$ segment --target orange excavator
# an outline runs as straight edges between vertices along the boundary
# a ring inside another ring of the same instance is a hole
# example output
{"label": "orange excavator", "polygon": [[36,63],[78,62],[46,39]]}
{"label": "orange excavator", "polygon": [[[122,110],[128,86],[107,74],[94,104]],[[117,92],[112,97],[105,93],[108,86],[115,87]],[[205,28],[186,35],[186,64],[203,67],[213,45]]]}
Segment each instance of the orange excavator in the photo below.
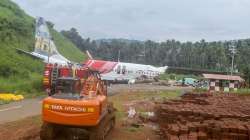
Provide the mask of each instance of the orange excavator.
{"label": "orange excavator", "polygon": [[82,67],[66,66],[59,66],[55,64],[47,64],[45,68],[44,75],[43,84],[45,89],[49,96],[43,100],[42,109],[42,116],[43,124],[40,132],[40,136],[41,140],[86,140],[104,140],[110,130],[114,127],[115,123],[115,110],[112,103],[108,102],[107,95],[107,87],[105,83],[101,80],[99,72],[91,69]]}

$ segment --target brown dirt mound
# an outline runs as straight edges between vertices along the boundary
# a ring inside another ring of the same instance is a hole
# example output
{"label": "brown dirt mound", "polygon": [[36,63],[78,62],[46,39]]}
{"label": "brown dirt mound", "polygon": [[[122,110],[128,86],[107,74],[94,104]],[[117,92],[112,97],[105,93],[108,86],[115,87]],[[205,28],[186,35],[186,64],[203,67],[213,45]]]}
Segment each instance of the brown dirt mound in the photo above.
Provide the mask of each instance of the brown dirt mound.
{"label": "brown dirt mound", "polygon": [[162,134],[166,140],[205,140],[209,139],[218,140],[250,140],[250,96],[238,96],[234,94],[194,94],[190,93],[188,94],[184,94],[180,100],[173,100],[167,101],[163,103],[158,104],[156,108],[156,112],[158,120],[161,130]]}

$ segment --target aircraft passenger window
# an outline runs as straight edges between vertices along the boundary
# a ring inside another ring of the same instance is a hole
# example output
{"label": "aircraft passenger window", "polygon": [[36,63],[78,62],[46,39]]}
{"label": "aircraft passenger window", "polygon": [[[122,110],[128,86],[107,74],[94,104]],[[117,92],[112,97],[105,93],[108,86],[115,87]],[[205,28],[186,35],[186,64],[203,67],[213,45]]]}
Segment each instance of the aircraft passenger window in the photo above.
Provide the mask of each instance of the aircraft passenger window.
{"label": "aircraft passenger window", "polygon": [[126,72],[126,66],[123,66],[122,70],[122,74],[125,74]]}
{"label": "aircraft passenger window", "polygon": [[120,74],[121,72],[121,68],[120,64],[117,68],[117,74]]}

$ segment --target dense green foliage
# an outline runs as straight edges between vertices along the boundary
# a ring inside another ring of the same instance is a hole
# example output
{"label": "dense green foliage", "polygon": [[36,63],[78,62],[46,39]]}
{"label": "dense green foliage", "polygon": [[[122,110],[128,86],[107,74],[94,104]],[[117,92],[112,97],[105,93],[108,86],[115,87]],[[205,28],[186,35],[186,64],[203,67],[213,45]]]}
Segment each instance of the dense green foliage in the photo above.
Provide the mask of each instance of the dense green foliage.
{"label": "dense green foliage", "polygon": [[34,19],[24,13],[17,5],[12,2],[8,0],[1,0],[0,3],[0,92],[14,92],[18,90],[28,92],[36,91],[36,89],[41,89],[41,76],[38,75],[38,73],[42,73],[43,63],[38,60],[35,60],[28,56],[23,55],[16,52],[15,48],[20,48],[28,51],[32,50],[35,39],[34,38]]}
{"label": "dense green foliage", "polygon": [[91,49],[88,47],[92,47],[93,46],[89,43],[91,43],[89,38],[87,39],[83,39],[79,34],[75,28],[72,28],[68,31],[61,31],[61,33],[78,47],[81,51],[85,51]]}
{"label": "dense green foliage", "polygon": [[240,40],[236,41],[229,41],[207,42],[204,40],[197,42],[181,42],[174,40],[168,40],[163,42],[145,41],[132,41],[121,39],[97,40],[83,39],[74,28],[68,31],[62,31],[63,34],[73,42],[77,46],[82,50],[88,49],[95,57],[100,59],[117,61],[119,52],[120,50],[120,61],[129,62],[149,64],[157,66],[165,66],[163,65],[178,67],[182,67],[200,69],[207,69],[209,70],[229,72],[231,68],[231,55],[229,49],[231,45],[236,45],[237,53],[235,57],[235,66],[234,70],[244,73],[246,77],[250,77],[250,39]]}
{"label": "dense green foliage", "polygon": [[16,4],[8,0],[1,0],[0,3],[0,38],[1,44],[3,43],[7,43],[11,46],[13,47],[17,47],[28,50],[31,50],[33,45],[34,37],[34,19],[24,13],[24,11],[19,8]]}
{"label": "dense green foliage", "polygon": [[[17,53],[16,48],[23,49],[27,51],[31,51],[34,49],[35,39],[34,35],[35,29],[35,19],[29,16],[14,3],[9,0],[0,0],[0,92],[27,92],[29,93],[40,92],[42,88],[42,76],[44,63],[39,60],[36,60],[27,55]],[[60,46],[59,51],[69,59],[77,62],[81,62],[84,57],[80,51],[68,40],[64,38],[61,34],[53,30],[52,34],[56,44]]]}
{"label": "dense green foliage", "polygon": [[[120,39],[101,40],[97,40],[83,39],[74,28],[68,31],[62,31],[62,33],[74,43],[82,50],[89,49],[96,57],[107,60],[118,60],[118,55],[120,50],[120,60],[125,62],[129,62],[149,64],[158,66],[162,66],[166,65],[170,66],[185,67],[205,69],[209,69],[221,71],[226,71],[230,68],[231,64],[231,57],[229,49],[229,45],[233,45],[232,41],[207,42],[204,40],[197,42],[184,42],[184,43],[174,40],[168,40],[160,43],[148,40],[149,41],[128,41]],[[240,40],[233,44],[237,47],[236,63],[235,68],[241,70],[243,70],[246,65],[247,61],[250,57],[250,40]]]}

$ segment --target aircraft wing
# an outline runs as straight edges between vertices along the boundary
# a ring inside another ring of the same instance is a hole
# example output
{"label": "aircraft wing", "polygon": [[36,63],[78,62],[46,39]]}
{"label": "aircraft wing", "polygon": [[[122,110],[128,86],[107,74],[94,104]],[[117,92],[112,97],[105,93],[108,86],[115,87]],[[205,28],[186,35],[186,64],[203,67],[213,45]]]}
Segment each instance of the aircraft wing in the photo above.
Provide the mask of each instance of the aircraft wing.
{"label": "aircraft wing", "polygon": [[43,60],[43,59],[35,55],[34,55],[30,52],[17,48],[15,48],[18,53],[20,53],[28,55],[33,58],[36,59],[38,59]]}

